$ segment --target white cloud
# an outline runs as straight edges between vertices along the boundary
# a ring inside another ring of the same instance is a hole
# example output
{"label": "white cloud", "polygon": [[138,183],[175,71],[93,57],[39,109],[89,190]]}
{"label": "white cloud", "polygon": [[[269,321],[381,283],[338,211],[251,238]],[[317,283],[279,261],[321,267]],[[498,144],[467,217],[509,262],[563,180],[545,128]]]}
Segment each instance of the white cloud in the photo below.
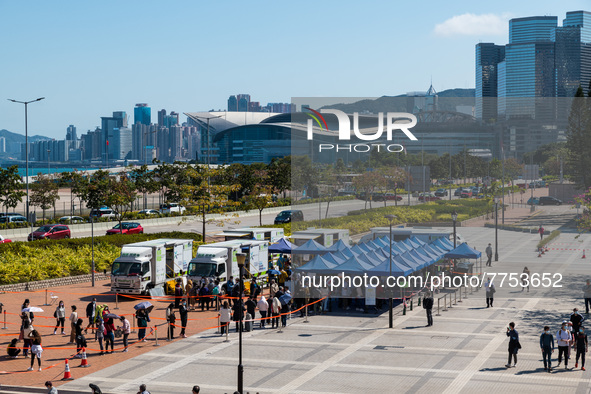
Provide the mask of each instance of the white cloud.
{"label": "white cloud", "polygon": [[454,16],[441,23],[436,25],[434,29],[434,34],[441,36],[453,36],[457,35],[476,36],[499,36],[508,34],[508,21],[511,17],[509,13],[501,14],[483,14],[479,15],[468,13]]}

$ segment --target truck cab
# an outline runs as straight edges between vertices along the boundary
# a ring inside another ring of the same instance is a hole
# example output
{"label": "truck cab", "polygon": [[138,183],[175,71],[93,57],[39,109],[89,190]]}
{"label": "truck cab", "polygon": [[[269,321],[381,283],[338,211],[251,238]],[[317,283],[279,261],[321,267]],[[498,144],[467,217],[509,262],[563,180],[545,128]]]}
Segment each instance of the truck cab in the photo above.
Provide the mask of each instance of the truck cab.
{"label": "truck cab", "polygon": [[145,292],[147,285],[150,281],[150,277],[152,256],[152,248],[123,247],[120,257],[115,260],[112,265],[112,281],[111,286],[113,291],[117,291],[123,293],[132,293],[137,294]]}

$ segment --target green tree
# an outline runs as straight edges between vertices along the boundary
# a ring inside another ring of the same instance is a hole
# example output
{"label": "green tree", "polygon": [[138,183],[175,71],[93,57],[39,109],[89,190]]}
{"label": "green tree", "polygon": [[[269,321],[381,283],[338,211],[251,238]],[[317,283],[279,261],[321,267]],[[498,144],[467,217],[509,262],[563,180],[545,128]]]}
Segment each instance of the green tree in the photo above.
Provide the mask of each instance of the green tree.
{"label": "green tree", "polygon": [[30,204],[34,206],[39,206],[43,211],[43,221],[45,221],[45,211],[55,206],[56,200],[60,199],[58,192],[58,185],[53,179],[46,175],[38,173],[36,179],[31,185],[31,195]]}
{"label": "green tree", "polygon": [[264,209],[275,205],[273,198],[275,191],[269,183],[269,176],[267,170],[257,170],[254,174],[258,181],[252,187],[252,189],[248,195],[244,196],[245,205],[249,208],[256,208],[259,212],[259,225],[262,226],[262,213]]}
{"label": "green tree", "polygon": [[283,194],[283,198],[287,197],[285,192],[291,188],[291,156],[289,156],[279,159],[273,159],[268,167],[269,181],[270,185],[279,193]]}
{"label": "green tree", "polygon": [[154,176],[154,172],[150,171],[146,165],[141,165],[143,166],[133,168],[129,173],[130,178],[134,183],[137,191],[143,194],[144,198],[143,204],[143,208],[146,209],[147,207],[147,193],[154,193],[160,189],[159,183],[155,180]]}
{"label": "green tree", "polygon": [[76,213],[73,210],[75,198],[79,198],[79,203],[80,215],[82,212],[82,203],[84,199],[88,192],[89,182],[89,175],[85,172],[79,172],[75,170],[71,172],[62,172],[59,177],[61,186],[70,188],[70,204],[72,208],[72,214]]}
{"label": "green tree", "polygon": [[364,196],[365,204],[365,209],[367,209],[367,203],[369,200],[370,210],[372,207],[372,196],[375,190],[381,188],[385,181],[384,177],[377,172],[365,172],[357,176],[353,180],[353,185],[357,192],[358,193]]}
{"label": "green tree", "polygon": [[109,177],[108,188],[105,200],[106,205],[113,209],[117,212],[117,217],[119,224],[121,230],[122,226],[123,217],[132,210],[132,205],[137,196],[135,184],[134,183],[129,176],[127,172],[122,171],[114,177]]}
{"label": "green tree", "polygon": [[23,189],[24,185],[18,173],[18,165],[14,165],[5,169],[0,167],[0,200],[1,204],[5,209],[6,213],[8,213],[9,208],[16,208],[18,204],[22,202],[22,198],[27,194]]}

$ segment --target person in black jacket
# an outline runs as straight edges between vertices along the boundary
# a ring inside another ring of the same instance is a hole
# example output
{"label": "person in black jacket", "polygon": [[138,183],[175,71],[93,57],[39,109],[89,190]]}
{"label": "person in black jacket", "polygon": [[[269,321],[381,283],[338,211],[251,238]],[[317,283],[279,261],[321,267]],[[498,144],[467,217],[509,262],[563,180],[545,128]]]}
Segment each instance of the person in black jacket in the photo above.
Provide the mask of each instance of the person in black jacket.
{"label": "person in black jacket", "polygon": [[187,325],[188,319],[188,311],[185,298],[183,299],[180,306],[179,307],[179,313],[181,321],[181,326],[180,337],[185,338],[187,338],[185,331]]}
{"label": "person in black jacket", "polygon": [[515,367],[517,362],[517,355],[518,351],[521,346],[519,342],[519,337],[518,333],[515,329],[515,323],[510,321],[506,334],[510,339],[508,349],[509,354],[508,357],[508,362],[506,365],[507,369],[511,367],[511,359],[513,356],[514,362],[513,367]]}
{"label": "person in black jacket", "polygon": [[423,300],[423,307],[426,311],[427,319],[427,326],[433,326],[432,310],[434,302],[434,301],[430,293],[428,291]]}
{"label": "person in black jacket", "polygon": [[587,336],[585,332],[585,328],[580,325],[579,330],[576,334],[575,332],[577,350],[575,368],[578,368],[578,364],[579,356],[581,356],[581,361],[582,363],[581,370],[585,371],[585,354],[588,350],[588,341]]}
{"label": "person in black jacket", "polygon": [[249,313],[252,319],[253,318],[255,317],[256,308],[257,304],[254,299],[254,296],[252,295],[251,294],[245,304],[247,311],[247,313]]}
{"label": "person in black jacket", "polygon": [[242,321],[244,318],[244,312],[246,309],[242,300],[243,299],[237,299],[234,304],[232,308],[233,312],[233,320],[235,321],[236,325],[236,332],[240,331],[238,330],[243,330],[243,325]]}
{"label": "person in black jacket", "polygon": [[86,325],[85,333],[87,333],[89,327],[90,327],[94,330],[95,326],[96,308],[96,298],[93,298],[91,302],[87,304],[86,311],[86,317],[87,317],[89,321],[87,327]]}
{"label": "person in black jacket", "polygon": [[545,326],[543,332],[540,337],[540,346],[542,351],[544,366],[544,370],[551,372],[552,368],[551,367],[551,355],[553,352],[555,347],[554,344],[554,338],[550,331],[549,326]]}

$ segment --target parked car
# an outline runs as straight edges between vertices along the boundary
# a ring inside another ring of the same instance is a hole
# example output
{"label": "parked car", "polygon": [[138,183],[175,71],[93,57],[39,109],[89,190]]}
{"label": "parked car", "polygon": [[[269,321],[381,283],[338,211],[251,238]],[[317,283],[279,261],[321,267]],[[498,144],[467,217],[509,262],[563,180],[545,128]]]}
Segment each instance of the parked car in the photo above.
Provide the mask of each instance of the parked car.
{"label": "parked car", "polygon": [[460,196],[462,198],[468,198],[472,197],[473,193],[472,189],[468,188],[464,188],[461,193]]}
{"label": "parked car", "polygon": [[302,221],[304,220],[304,216],[302,211],[300,210],[284,210],[279,213],[276,217],[274,221],[274,224],[280,224],[294,222],[298,221]]}
{"label": "parked car", "polygon": [[4,238],[1,234],[0,237],[0,244],[4,243],[8,243],[13,242],[9,239]]}
{"label": "parked car", "polygon": [[177,203],[167,203],[165,204],[161,204],[160,209],[161,213],[164,214],[177,213],[181,213],[181,214],[186,211],[185,207]]}
{"label": "parked car", "polygon": [[539,205],[562,205],[562,201],[554,197],[548,196],[543,196],[539,198]]}
{"label": "parked car", "polygon": [[435,196],[444,197],[444,196],[448,196],[448,190],[446,189],[440,188],[435,192]]}
{"label": "parked car", "polygon": [[49,224],[42,226],[28,235],[28,240],[30,241],[44,239],[66,239],[71,237],[71,233],[69,228],[67,225],[59,224]]}
{"label": "parked car", "polygon": [[120,224],[122,225],[118,224],[111,229],[107,230],[106,235],[121,234],[143,234],[144,230],[140,224],[136,222],[123,222]]}
{"label": "parked car", "polygon": [[4,216],[0,217],[0,223],[27,223],[27,218],[19,214],[9,214],[8,216]]}
{"label": "parked car", "polygon": [[430,201],[441,200],[441,197],[436,196],[432,193],[420,193],[418,198],[420,202],[421,201],[426,202]]}
{"label": "parked car", "polygon": [[79,216],[63,216],[58,219],[58,222],[61,224],[69,224],[84,223],[85,221],[85,219]]}
{"label": "parked car", "polygon": [[461,196],[462,190],[464,189],[460,188],[457,188],[454,192],[454,196]]}
{"label": "parked car", "polygon": [[401,195],[390,192],[386,193],[385,192],[385,196],[386,200],[390,201],[394,201],[395,200],[400,201],[403,199]]}
{"label": "parked car", "polygon": [[159,216],[160,214],[161,213],[157,210],[153,209],[145,209],[138,212],[138,214],[140,214],[148,216]]}
{"label": "parked car", "polygon": [[117,212],[112,209],[108,208],[101,208],[99,209],[95,209],[91,210],[90,215],[90,217],[104,218],[111,219],[116,219],[118,214],[117,213]]}
{"label": "parked car", "polygon": [[539,205],[540,203],[539,198],[537,197],[532,197],[534,198],[529,198],[527,202],[527,205]]}

